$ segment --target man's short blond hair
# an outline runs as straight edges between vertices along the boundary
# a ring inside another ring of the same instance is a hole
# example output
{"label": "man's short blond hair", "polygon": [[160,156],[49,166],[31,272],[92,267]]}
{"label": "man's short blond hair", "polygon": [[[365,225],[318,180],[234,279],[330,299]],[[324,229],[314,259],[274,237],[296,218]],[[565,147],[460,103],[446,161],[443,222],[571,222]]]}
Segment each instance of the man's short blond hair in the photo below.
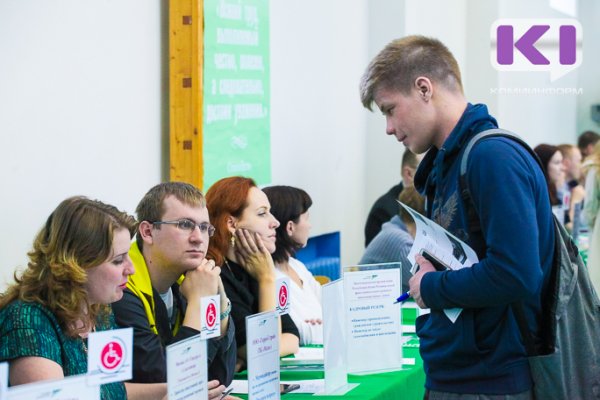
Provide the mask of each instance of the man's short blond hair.
{"label": "man's short blond hair", "polygon": [[432,82],[440,84],[449,90],[463,92],[460,72],[457,61],[445,45],[436,39],[416,35],[397,39],[389,43],[370,63],[361,79],[360,88],[360,93],[362,105],[371,111],[378,89],[397,90],[404,94],[408,94],[413,86],[417,77],[422,76],[429,78]]}
{"label": "man's short blond hair", "polygon": [[576,149],[578,149],[577,145],[571,144],[561,144],[557,146],[563,157],[564,158],[568,158],[572,157]]}

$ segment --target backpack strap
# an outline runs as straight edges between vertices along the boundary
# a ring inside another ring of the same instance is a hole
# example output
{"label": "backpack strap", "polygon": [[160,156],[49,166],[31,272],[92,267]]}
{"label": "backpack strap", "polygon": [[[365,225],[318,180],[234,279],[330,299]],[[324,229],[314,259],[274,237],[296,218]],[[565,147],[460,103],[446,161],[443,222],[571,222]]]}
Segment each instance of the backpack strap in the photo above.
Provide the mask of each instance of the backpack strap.
{"label": "backpack strap", "polygon": [[[543,165],[536,154],[527,143],[514,133],[500,128],[496,128],[483,131],[472,137],[467,144],[462,156],[460,164],[459,187],[462,199],[465,204],[469,205],[467,213],[469,232],[481,232],[481,225],[479,221],[479,217],[475,208],[473,200],[468,187],[466,177],[468,157],[473,147],[480,141],[485,138],[494,137],[506,137],[518,143],[528,151],[543,171]],[[520,331],[527,354],[531,356],[537,354],[534,337],[532,332],[528,328],[522,302],[511,303],[511,307]]]}
{"label": "backpack strap", "polygon": [[461,190],[461,195],[465,198],[471,199],[466,180],[468,157],[472,149],[480,140],[490,137],[506,137],[516,142],[528,151],[543,171],[544,169],[542,162],[534,151],[526,142],[513,132],[498,128],[486,130],[477,134],[470,139],[462,155],[460,166],[460,175],[459,182]]}

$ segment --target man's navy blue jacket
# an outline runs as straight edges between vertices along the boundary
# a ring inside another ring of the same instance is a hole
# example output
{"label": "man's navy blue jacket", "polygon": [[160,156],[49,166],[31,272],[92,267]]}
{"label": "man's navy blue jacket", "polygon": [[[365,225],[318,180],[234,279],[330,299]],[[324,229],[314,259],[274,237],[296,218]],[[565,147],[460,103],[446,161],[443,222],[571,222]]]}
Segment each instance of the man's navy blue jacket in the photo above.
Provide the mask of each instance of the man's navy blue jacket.
{"label": "man's navy blue jacket", "polygon": [[[462,153],[469,139],[479,132],[497,127],[496,120],[488,114],[486,105],[468,105],[461,118],[440,149],[432,147],[420,165],[415,177],[415,186],[427,199],[427,213],[430,218],[471,246],[478,255],[480,262],[462,270],[425,274],[421,282],[421,296],[432,312],[417,319],[416,327],[426,374],[426,387],[432,390],[460,393],[499,394],[519,393],[531,388],[532,382],[518,327],[510,307],[513,302],[523,302],[530,330],[538,331],[542,291],[546,287],[554,250],[554,228],[546,182],[543,173],[528,151],[508,138],[486,138],[474,146],[469,156],[466,179],[481,226],[481,232],[469,232],[467,205],[463,203],[459,188],[459,166]],[[444,308],[460,307],[465,309],[454,324],[443,313]]]}

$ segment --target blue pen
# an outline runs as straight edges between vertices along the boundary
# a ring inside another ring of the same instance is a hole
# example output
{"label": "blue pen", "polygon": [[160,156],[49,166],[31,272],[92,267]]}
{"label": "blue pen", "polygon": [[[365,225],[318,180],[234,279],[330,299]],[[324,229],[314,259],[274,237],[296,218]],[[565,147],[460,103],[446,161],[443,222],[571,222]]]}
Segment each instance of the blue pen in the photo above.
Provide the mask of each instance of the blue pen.
{"label": "blue pen", "polygon": [[394,303],[395,304],[402,302],[403,302],[409,298],[410,296],[410,292],[408,291],[404,293],[399,297],[398,297]]}

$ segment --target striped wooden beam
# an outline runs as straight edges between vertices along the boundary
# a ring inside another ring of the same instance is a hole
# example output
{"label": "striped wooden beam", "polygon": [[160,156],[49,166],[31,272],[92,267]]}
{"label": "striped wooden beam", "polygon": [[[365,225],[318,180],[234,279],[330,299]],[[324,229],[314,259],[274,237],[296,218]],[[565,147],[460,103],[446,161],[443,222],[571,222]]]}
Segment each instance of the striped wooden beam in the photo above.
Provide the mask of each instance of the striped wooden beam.
{"label": "striped wooden beam", "polygon": [[201,189],[203,182],[202,131],[202,79],[203,57],[203,0],[169,0],[169,47],[170,141],[170,180],[187,182],[193,184]]}

